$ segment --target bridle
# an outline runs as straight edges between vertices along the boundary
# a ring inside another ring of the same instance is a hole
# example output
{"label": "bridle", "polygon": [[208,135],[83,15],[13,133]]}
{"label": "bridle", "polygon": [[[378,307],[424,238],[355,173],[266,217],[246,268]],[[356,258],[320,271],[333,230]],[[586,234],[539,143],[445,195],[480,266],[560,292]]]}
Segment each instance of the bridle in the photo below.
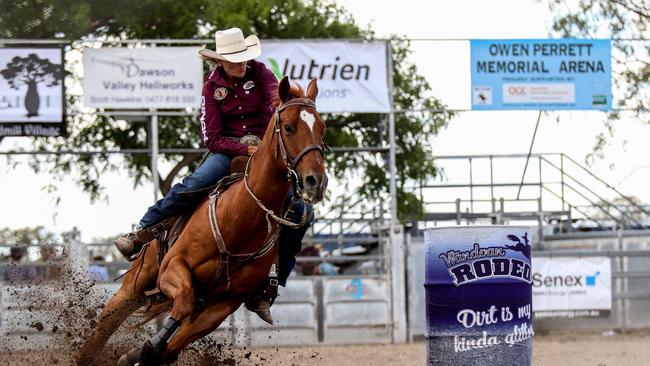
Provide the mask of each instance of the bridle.
{"label": "bridle", "polygon": [[289,177],[295,179],[295,183],[299,183],[298,175],[295,169],[300,160],[309,152],[313,150],[318,150],[322,157],[324,154],[322,145],[314,144],[306,145],[295,157],[291,157],[287,152],[284,141],[280,132],[280,113],[290,106],[297,106],[310,107],[316,109],[315,103],[311,100],[307,98],[298,98],[289,100],[278,107],[275,112],[274,127],[274,132],[276,135],[276,147],[274,155],[276,159],[279,151],[280,151],[283,161],[288,170]]}
{"label": "bridle", "polygon": [[[274,131],[276,143],[274,154],[276,160],[279,152],[288,171],[286,178],[293,182],[296,191],[296,195],[302,199],[300,178],[295,169],[300,160],[308,153],[313,150],[320,152],[321,156],[324,157],[323,146],[325,145],[313,144],[305,146],[295,157],[291,157],[286,148],[280,129],[280,113],[290,106],[301,106],[305,107],[316,108],[315,102],[307,98],[296,98],[285,102],[276,108],[274,115]],[[244,181],[247,191],[256,202],[259,207],[267,213],[266,217],[267,221],[268,231],[272,230],[269,216],[274,219],[277,223],[294,228],[300,227],[304,226],[311,216],[308,212],[309,210],[305,207],[300,223],[294,223],[278,216],[271,210],[266,207],[254,194],[248,183],[249,167],[252,155],[246,165],[244,176]]]}

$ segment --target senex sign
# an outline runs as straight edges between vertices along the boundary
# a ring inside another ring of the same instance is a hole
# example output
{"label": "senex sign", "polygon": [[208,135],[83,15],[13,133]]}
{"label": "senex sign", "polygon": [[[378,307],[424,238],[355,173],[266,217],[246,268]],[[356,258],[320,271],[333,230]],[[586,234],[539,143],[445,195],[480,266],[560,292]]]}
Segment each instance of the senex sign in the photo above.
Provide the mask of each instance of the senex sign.
{"label": "senex sign", "polygon": [[607,257],[585,257],[581,258],[569,257],[548,258],[542,257],[533,258],[533,273],[532,277],[533,291],[533,306],[536,317],[604,317],[609,316],[612,305],[611,259]]}

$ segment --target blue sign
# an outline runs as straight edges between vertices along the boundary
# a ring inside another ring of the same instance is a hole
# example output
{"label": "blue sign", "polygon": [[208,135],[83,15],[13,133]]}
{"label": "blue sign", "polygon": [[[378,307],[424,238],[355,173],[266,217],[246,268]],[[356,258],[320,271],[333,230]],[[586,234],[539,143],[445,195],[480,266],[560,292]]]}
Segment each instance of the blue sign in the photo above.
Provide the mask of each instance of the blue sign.
{"label": "blue sign", "polygon": [[528,109],[541,110],[610,110],[612,102],[611,87],[611,45],[609,40],[558,39],[546,40],[471,40],[471,51],[472,110]]}
{"label": "blue sign", "polygon": [[428,365],[485,365],[518,366],[531,365],[533,337],[532,316],[532,287],[531,252],[532,244],[526,227],[493,226],[489,227],[465,227],[434,229],[425,232],[425,288],[427,325],[426,332]]}

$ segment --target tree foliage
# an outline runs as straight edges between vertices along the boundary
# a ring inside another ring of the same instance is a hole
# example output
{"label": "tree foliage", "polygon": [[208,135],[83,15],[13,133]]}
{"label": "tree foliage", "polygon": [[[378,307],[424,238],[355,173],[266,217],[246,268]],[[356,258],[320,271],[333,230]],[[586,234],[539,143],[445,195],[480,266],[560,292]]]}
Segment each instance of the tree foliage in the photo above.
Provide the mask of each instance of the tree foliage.
{"label": "tree foliage", "polygon": [[[615,90],[616,103],[623,109],[630,109],[638,119],[646,123],[650,122],[647,111],[650,107],[650,42],[648,42],[650,19],[650,1],[646,0],[631,1],[623,0],[602,1],[590,0],[549,0],[549,7],[554,13],[553,31],[563,37],[611,38],[613,47],[612,58],[613,79]],[[609,138],[615,133],[614,122],[621,118],[621,111],[610,112],[606,125],[606,131],[598,136],[591,158],[601,156]]]}
{"label": "tree foliage", "polygon": [[[40,0],[43,9],[37,10],[26,1],[12,1],[13,6],[6,7],[7,0],[0,0],[3,9],[12,9],[0,15],[0,37],[92,39],[106,38],[131,39],[178,38],[210,38],[216,29],[239,27],[247,34],[256,34],[261,38],[345,38],[372,39],[374,35],[371,29],[362,29],[346,11],[332,2],[320,0],[305,1],[299,0],[276,1],[266,0],[213,1],[203,0],[157,0],[98,2],[74,0]],[[430,179],[437,174],[428,140],[450,119],[450,113],[409,112],[396,115],[398,190],[398,208],[401,218],[406,219],[421,211],[421,204],[416,196],[407,190],[409,183]],[[59,139],[54,144],[67,149],[143,149],[148,147],[148,124],[117,121],[107,117],[76,113],[81,107],[78,98],[69,97],[68,109],[70,137],[65,140]],[[150,178],[149,156],[142,154],[127,155],[118,162],[104,154],[75,156],[58,156],[50,158],[33,158],[32,167],[37,170],[46,168],[62,178],[74,167],[82,178],[77,183],[94,199],[102,196],[101,174],[110,170],[126,170],[136,185]],[[368,201],[387,198],[388,186],[387,155],[369,152],[336,154],[328,156],[331,173],[343,180],[361,176],[361,184],[355,192]],[[430,89],[426,80],[418,74],[416,66],[407,62],[409,43],[398,38],[393,38],[394,92],[395,108],[403,110],[443,110],[444,106],[429,94]],[[387,116],[376,114],[324,115],[329,126],[326,138],[327,144],[344,147],[388,146]],[[195,117],[159,117],[159,139],[161,148],[201,148]],[[163,157],[172,167],[167,177],[159,177],[163,194],[169,189],[174,178],[194,167],[200,158],[199,154],[168,154]],[[42,144],[42,148],[51,148],[52,140]]]}

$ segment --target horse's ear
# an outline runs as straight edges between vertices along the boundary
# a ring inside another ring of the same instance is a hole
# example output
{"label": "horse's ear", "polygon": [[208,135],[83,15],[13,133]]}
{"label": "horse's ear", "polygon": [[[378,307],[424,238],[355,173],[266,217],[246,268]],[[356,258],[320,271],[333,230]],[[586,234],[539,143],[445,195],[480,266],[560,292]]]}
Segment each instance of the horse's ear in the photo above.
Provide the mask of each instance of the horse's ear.
{"label": "horse's ear", "polygon": [[285,102],[289,99],[290,93],[290,84],[288,76],[284,76],[280,82],[278,88],[278,96],[283,104]]}
{"label": "horse's ear", "polygon": [[316,97],[318,93],[317,79],[313,78],[308,85],[307,90],[307,98],[308,98],[315,102]]}

